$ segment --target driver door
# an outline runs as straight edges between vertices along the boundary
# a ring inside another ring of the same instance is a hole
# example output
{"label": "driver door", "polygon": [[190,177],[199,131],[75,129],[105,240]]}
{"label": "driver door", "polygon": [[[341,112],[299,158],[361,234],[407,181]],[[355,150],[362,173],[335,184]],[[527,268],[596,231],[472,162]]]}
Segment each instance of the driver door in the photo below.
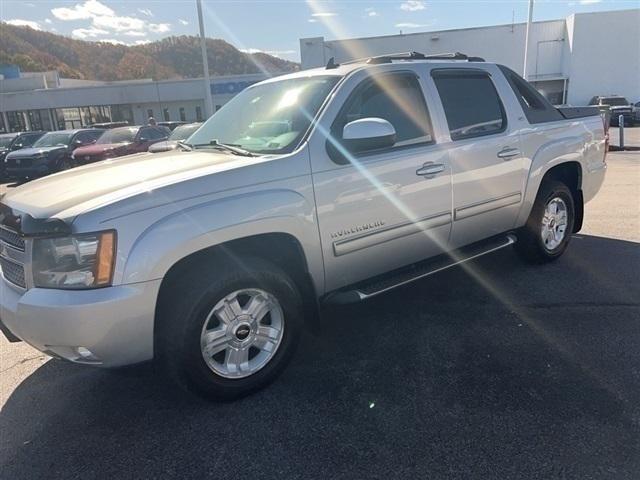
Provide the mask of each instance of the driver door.
{"label": "driver door", "polygon": [[[328,291],[401,267],[442,252],[446,247],[451,227],[451,174],[446,151],[436,144],[421,82],[413,70],[374,73],[359,81],[353,80],[350,92],[343,102],[336,98],[341,107],[330,126],[330,135],[315,135],[310,147],[318,219],[325,265],[325,283]],[[366,118],[387,119],[397,132],[394,146],[355,152],[346,151],[340,139],[347,123]]]}

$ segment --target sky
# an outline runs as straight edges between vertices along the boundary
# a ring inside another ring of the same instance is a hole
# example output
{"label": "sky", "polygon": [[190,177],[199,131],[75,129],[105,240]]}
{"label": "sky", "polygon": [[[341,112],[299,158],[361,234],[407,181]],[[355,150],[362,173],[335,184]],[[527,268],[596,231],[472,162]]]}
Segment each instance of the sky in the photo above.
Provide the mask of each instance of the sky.
{"label": "sky", "polygon": [[[511,1],[505,0],[349,0],[345,1],[297,0],[280,1],[262,0],[202,0],[206,35],[213,38],[222,38],[243,51],[262,51],[290,60],[299,61],[299,39],[304,37],[347,38],[460,28],[527,21],[528,0]],[[71,0],[0,0],[0,20],[17,25],[25,25],[78,39],[92,41],[107,41],[132,45],[145,43],[173,35],[198,35],[196,0]],[[534,10],[534,21],[562,18],[574,13],[632,8],[638,8],[640,0],[536,0]]]}

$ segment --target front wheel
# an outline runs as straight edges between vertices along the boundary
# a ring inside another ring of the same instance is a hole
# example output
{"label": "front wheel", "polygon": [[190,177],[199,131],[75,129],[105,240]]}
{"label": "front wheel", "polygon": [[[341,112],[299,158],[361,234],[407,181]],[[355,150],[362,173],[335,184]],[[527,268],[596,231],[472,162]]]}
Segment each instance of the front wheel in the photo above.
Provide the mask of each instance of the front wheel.
{"label": "front wheel", "polygon": [[208,397],[220,399],[238,398],[266,385],[277,377],[291,358],[300,334],[302,321],[301,300],[294,284],[287,274],[276,266],[260,259],[243,259],[241,266],[223,265],[214,261],[210,266],[200,266],[178,280],[165,294],[171,297],[162,300],[157,341],[158,355],[167,372],[180,384]]}
{"label": "front wheel", "polygon": [[518,241],[516,245],[516,249],[522,258],[531,263],[544,263],[556,260],[563,254],[567,247],[572,234],[575,220],[575,207],[572,193],[566,185],[556,180],[547,180],[542,183],[526,225],[518,232]]}

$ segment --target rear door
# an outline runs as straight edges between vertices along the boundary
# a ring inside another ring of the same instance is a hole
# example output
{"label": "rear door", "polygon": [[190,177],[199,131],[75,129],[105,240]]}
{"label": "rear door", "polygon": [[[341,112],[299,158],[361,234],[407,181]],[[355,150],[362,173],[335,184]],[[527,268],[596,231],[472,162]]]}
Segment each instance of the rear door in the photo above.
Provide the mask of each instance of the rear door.
{"label": "rear door", "polygon": [[449,131],[448,142],[452,173],[453,205],[454,220],[451,241],[452,248],[462,246],[506,231],[514,227],[521,205],[527,176],[528,164],[521,152],[519,134],[520,119],[514,118],[517,114],[502,101],[498,91],[508,87],[504,78],[494,66],[488,65],[483,68],[432,68],[431,75],[440,99],[442,111]]}
{"label": "rear door", "polygon": [[[310,144],[314,190],[324,259],[327,291],[412,263],[440,252],[446,247],[451,226],[451,196],[450,169],[445,151],[436,143],[421,79],[416,71],[379,71],[375,73],[360,72],[346,81],[333,102]],[[336,156],[335,145],[340,145],[344,124],[355,120],[372,117],[385,119],[395,127],[397,138],[395,146]],[[437,173],[430,175],[420,175],[426,163]]]}

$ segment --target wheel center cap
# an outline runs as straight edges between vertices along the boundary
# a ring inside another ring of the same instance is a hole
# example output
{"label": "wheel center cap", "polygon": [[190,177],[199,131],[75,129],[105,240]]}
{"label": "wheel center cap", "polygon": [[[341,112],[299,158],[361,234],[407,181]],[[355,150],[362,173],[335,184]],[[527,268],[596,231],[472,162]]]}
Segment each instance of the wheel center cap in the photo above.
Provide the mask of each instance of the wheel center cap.
{"label": "wheel center cap", "polygon": [[235,335],[238,340],[243,341],[248,337],[251,331],[250,326],[247,324],[239,324],[235,331]]}

